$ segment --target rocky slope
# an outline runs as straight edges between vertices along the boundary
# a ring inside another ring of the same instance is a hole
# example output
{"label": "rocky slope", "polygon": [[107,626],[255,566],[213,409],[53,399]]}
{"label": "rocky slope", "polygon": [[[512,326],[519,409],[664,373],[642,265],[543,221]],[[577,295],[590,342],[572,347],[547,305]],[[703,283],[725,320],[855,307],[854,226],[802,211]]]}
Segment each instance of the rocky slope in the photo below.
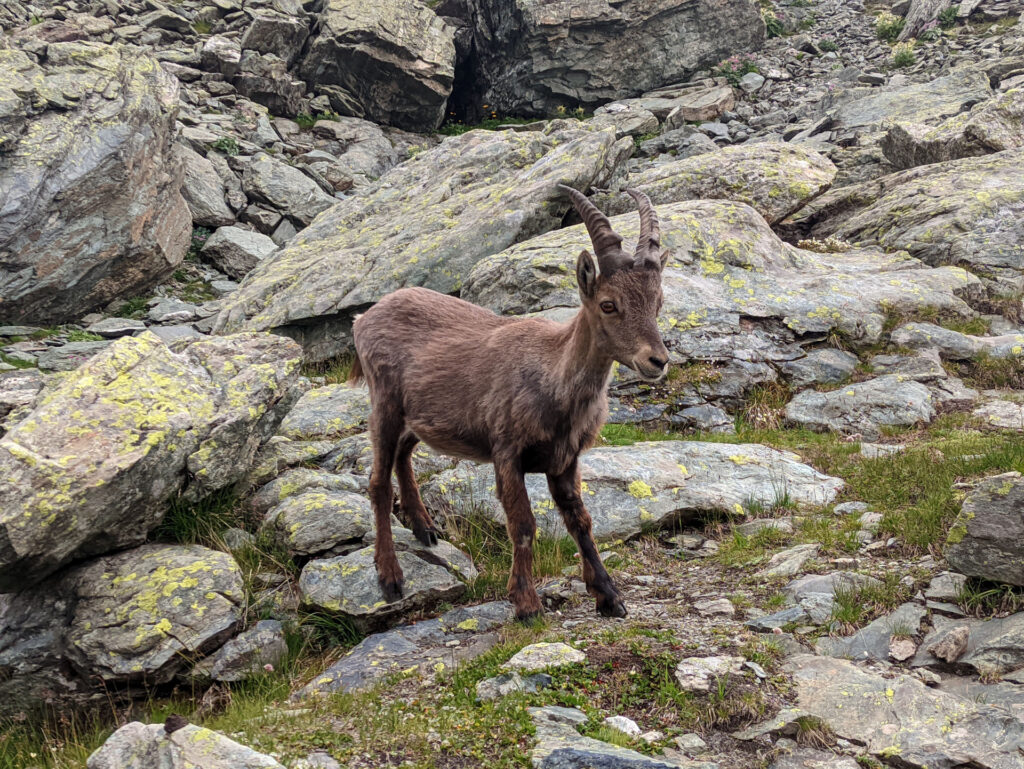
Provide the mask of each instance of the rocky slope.
{"label": "rocky slope", "polygon": [[[1014,0],[920,1],[866,7],[858,0],[548,2],[471,0],[214,0],[0,3],[0,426],[0,766],[123,767],[629,766],[634,767],[1020,767],[1024,753],[1024,633],[1020,533],[1024,525],[1024,240],[1020,167],[1024,150],[1024,23]],[[420,284],[506,314],[568,318],[579,304],[571,262],[589,240],[556,184],[585,189],[630,244],[639,232],[627,186],[653,198],[669,254],[660,327],[672,357],[669,377],[652,387],[620,365],[609,386],[611,421],[580,465],[603,557],[630,605],[627,620],[597,619],[542,478],[527,479],[540,531],[535,567],[548,618],[528,628],[513,623],[504,595],[509,556],[490,469],[418,449],[413,460],[425,501],[447,538],[428,549],[396,520],[395,538],[410,590],[401,603],[385,604],[373,572],[367,392],[344,385],[352,317],[397,287]],[[98,728],[93,737],[67,725],[86,714]]]}

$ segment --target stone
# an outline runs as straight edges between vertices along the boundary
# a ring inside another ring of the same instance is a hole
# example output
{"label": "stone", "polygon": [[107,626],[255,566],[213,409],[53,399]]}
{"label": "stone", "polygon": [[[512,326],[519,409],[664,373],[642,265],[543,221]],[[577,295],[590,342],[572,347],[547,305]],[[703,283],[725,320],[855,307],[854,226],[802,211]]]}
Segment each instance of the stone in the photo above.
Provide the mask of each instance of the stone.
{"label": "stone", "polygon": [[955,663],[967,650],[970,633],[970,627],[966,625],[962,625],[951,628],[948,632],[935,639],[926,647],[928,652],[938,659],[950,664]]}
{"label": "stone", "polygon": [[43,375],[37,370],[29,369],[0,373],[0,418],[5,417],[15,409],[32,406],[36,400],[45,383]]}
{"label": "stone", "polygon": [[807,622],[810,618],[803,606],[796,605],[768,615],[747,620],[744,624],[748,627],[761,632],[772,632],[787,625]]}
{"label": "stone", "polygon": [[216,681],[231,682],[245,680],[253,675],[262,673],[268,664],[273,671],[288,655],[288,647],[282,624],[275,620],[261,620],[252,627],[232,639],[213,654],[210,659],[209,676]]}
{"label": "stone", "polygon": [[984,428],[995,430],[1013,430],[1019,432],[1024,431],[1024,404],[1020,404],[1009,401],[997,399],[983,403],[973,410],[972,415],[981,421]]}
{"label": "stone", "polygon": [[241,50],[254,50],[262,54],[277,54],[289,67],[293,64],[301,51],[309,33],[309,24],[303,19],[276,13],[256,13],[241,39],[240,44]]}
{"label": "stone", "polygon": [[212,35],[204,41],[201,50],[201,60],[202,66],[205,70],[219,73],[228,77],[233,77],[237,73],[241,55],[241,48],[238,41],[221,35]]}
{"label": "stone", "polygon": [[[479,259],[559,225],[571,203],[555,186],[560,181],[582,189],[602,182],[621,160],[612,132],[588,131],[571,121],[554,121],[545,132],[475,131],[451,138],[389,171],[370,192],[340,201],[295,240],[247,276],[238,291],[226,298],[215,328],[219,334],[242,327],[261,330],[275,329],[302,340],[309,360],[325,360],[350,349],[351,316],[401,286],[421,285],[444,293],[454,293]],[[466,178],[466,183],[452,190],[449,179]],[[502,214],[495,216],[495,201],[500,198]],[[260,164],[253,162],[245,175],[253,174]]]}
{"label": "stone", "polygon": [[[658,325],[668,348],[686,359],[727,362],[737,370],[736,360],[783,362],[804,356],[796,335],[813,335],[820,339],[837,330],[854,345],[869,345],[881,341],[890,308],[944,307],[953,316],[974,317],[961,297],[979,295],[982,281],[958,267],[930,269],[903,254],[856,249],[831,254],[798,249],[781,242],[761,216],[747,206],[727,201],[688,201],[657,206],[663,247],[672,255],[662,277],[664,304]],[[480,260],[473,268],[461,290],[461,297],[505,316],[579,306],[575,277],[575,255],[592,245],[581,224],[537,237]],[[638,217],[633,212],[609,220],[629,248],[639,229]],[[777,377],[773,369],[759,376],[769,379]],[[744,401],[739,391],[736,406]]]}
{"label": "stone", "polygon": [[551,686],[552,680],[550,675],[540,673],[524,677],[517,672],[512,672],[479,681],[476,686],[476,699],[482,702],[495,700],[517,692],[532,693]]}
{"label": "stone", "polygon": [[845,381],[853,375],[859,360],[857,356],[848,352],[829,347],[808,351],[805,357],[791,361],[787,361],[782,364],[782,371],[796,388],[816,384],[837,384]]}
{"label": "stone", "polygon": [[979,338],[929,323],[912,322],[903,325],[893,331],[891,338],[894,344],[912,349],[937,350],[942,358],[956,360],[965,360],[977,357],[986,345]]}
{"label": "stone", "polygon": [[[271,466],[261,466],[261,456],[252,470],[257,475],[249,477],[274,478],[254,495],[250,503],[254,511],[264,515],[274,506],[286,499],[310,489],[318,489],[355,492],[366,489],[366,477],[361,479],[348,474],[332,473],[308,467],[295,467],[279,474],[271,470],[278,464],[275,460]],[[290,446],[283,454],[285,467],[318,458],[330,452],[334,445],[327,442],[302,442],[295,446]],[[266,448],[273,448],[276,439],[271,439]],[[275,452],[273,456],[283,456]]]}
{"label": "stone", "polygon": [[0,69],[7,73],[3,93],[5,120],[0,142],[6,160],[0,178],[6,201],[0,220],[0,249],[5,255],[0,272],[0,322],[57,323],[71,321],[122,296],[139,294],[169,275],[187,254],[192,219],[180,192],[183,171],[172,141],[178,101],[178,82],[147,56],[114,46],[88,42],[56,42],[48,44],[45,68],[14,47],[0,50]]}
{"label": "stone", "polygon": [[[819,640],[816,646],[816,653],[823,655],[859,661],[863,660],[884,661],[889,657],[894,636],[917,636],[921,621],[927,613],[923,606],[912,603],[905,603],[889,614],[873,621],[849,637],[830,637]],[[913,656],[915,649],[906,657]]]}
{"label": "stone", "polygon": [[[498,601],[453,609],[437,617],[402,626],[366,637],[344,656],[325,671],[317,675],[295,695],[296,699],[342,692],[353,692],[366,690],[393,673],[412,669],[433,676],[457,662],[471,659],[493,647],[500,640],[495,628],[514,619],[514,609],[508,601]],[[448,646],[450,640],[459,640],[458,646]]]}
{"label": "stone", "polygon": [[881,426],[910,426],[931,421],[937,415],[929,389],[922,384],[893,375],[889,375],[850,385],[828,392],[805,391],[794,397],[786,407],[786,418],[790,423],[820,431],[831,431],[849,434],[860,433],[871,438],[878,438]]}
{"label": "stone", "polygon": [[959,601],[966,581],[965,575],[946,571],[935,576],[930,582],[924,593],[926,599],[941,601]]}
{"label": "stone", "polygon": [[788,548],[772,555],[765,567],[755,574],[761,578],[784,577],[791,577],[799,573],[807,562],[816,556],[820,546],[815,543],[809,543]]}
{"label": "stone", "polygon": [[291,74],[284,60],[274,54],[260,54],[250,49],[242,53],[238,66],[238,71],[231,83],[239,93],[251,100],[266,107],[271,114],[296,116],[301,109],[306,89],[305,83]]}
{"label": "stone", "polygon": [[[714,65],[736,51],[757,49],[765,38],[764,26],[757,12],[740,2],[664,6],[651,0],[630,3],[628,7],[612,9],[603,1],[590,0],[570,6],[554,6],[542,0],[525,0],[510,17],[500,0],[480,0],[471,21],[477,61],[474,70],[473,104],[486,105],[503,114],[546,117],[569,105],[592,109],[607,102],[631,97],[666,84],[683,82],[695,71]],[[565,36],[568,26],[588,32],[583,37]],[[659,40],[654,54],[649,42]]]}
{"label": "stone", "polygon": [[793,531],[793,525],[791,519],[781,518],[763,518],[750,521],[734,526],[734,531],[741,535],[749,537],[754,535],[761,531],[771,529],[784,534],[791,534]]}
{"label": "stone", "polygon": [[410,131],[430,131],[439,127],[445,116],[445,108],[455,76],[455,48],[452,29],[428,7],[419,4],[388,0],[368,4],[359,0],[331,0],[322,10],[298,71],[314,91],[328,97],[335,112],[391,125]]}
{"label": "stone", "polygon": [[120,728],[96,751],[87,760],[87,769],[146,769],[157,766],[193,766],[205,769],[285,769],[282,765],[269,756],[257,752],[236,742],[217,732],[190,723],[168,735],[163,724],[145,725],[139,722],[130,722]]}
{"label": "stone", "polygon": [[391,604],[385,600],[379,584],[373,558],[373,547],[367,547],[350,554],[334,558],[313,560],[307,563],[301,573],[299,583],[303,604],[315,610],[348,616],[360,628],[370,628],[381,625],[413,608],[428,607],[437,603],[456,599],[465,592],[466,586],[456,575],[443,566],[432,563],[409,551],[398,551],[397,556],[405,578],[403,597]]}
{"label": "stone", "polygon": [[709,691],[714,680],[729,674],[739,674],[744,661],[743,657],[725,655],[709,657],[691,657],[681,660],[676,667],[674,674],[677,682],[683,691],[695,691],[704,692]]}
{"label": "stone", "polygon": [[510,671],[530,672],[541,671],[546,669],[582,663],[586,661],[585,653],[561,642],[551,643],[542,642],[525,646],[502,665],[502,669]]}
{"label": "stone", "polygon": [[267,236],[254,231],[234,226],[227,226],[218,228],[206,241],[201,251],[202,256],[210,261],[220,270],[233,278],[241,279],[262,261],[277,250],[277,244]]}
{"label": "stone", "polygon": [[312,488],[288,497],[267,512],[264,520],[265,524],[288,553],[294,556],[307,557],[320,555],[346,543],[359,543],[372,528],[373,514],[366,496],[349,491]]}
{"label": "stone", "polygon": [[0,438],[0,471],[9,481],[0,490],[0,590],[20,589],[42,578],[70,561],[141,543],[163,517],[166,502],[180,494],[192,500],[242,479],[260,444],[270,436],[294,398],[291,390],[298,375],[298,348],[288,340],[258,334],[200,340],[173,351],[147,331],[139,336],[117,339],[70,377],[52,381],[36,406]]}
{"label": "stone", "polygon": [[735,95],[733,89],[727,86],[720,86],[707,89],[682,96],[675,100],[675,106],[665,119],[665,126],[670,130],[678,128],[687,123],[711,121],[717,120],[723,113],[732,109],[735,105]]}
{"label": "stone", "polygon": [[171,323],[194,320],[196,316],[196,306],[173,298],[159,300],[149,311],[147,316],[149,320],[155,323]]}
{"label": "stone", "polygon": [[701,616],[708,617],[731,617],[735,616],[736,610],[732,602],[727,598],[720,598],[718,599],[699,601],[694,604],[694,607]]}
{"label": "stone", "polygon": [[[626,185],[646,194],[656,204],[702,199],[724,199],[742,202],[752,207],[771,224],[783,219],[829,188],[838,172],[831,161],[815,152],[796,145],[785,143],[762,142],[728,147],[712,154],[703,154],[657,165],[627,178]],[[635,202],[625,193],[595,196],[594,203],[609,216],[635,210]]]}
{"label": "stone", "polygon": [[890,638],[889,647],[889,657],[899,662],[905,662],[914,656],[917,649],[917,645],[912,639],[906,638],[894,638]]}
{"label": "stone", "polygon": [[620,715],[606,717],[602,722],[606,727],[614,729],[630,737],[637,737],[641,735],[641,730],[634,720]]}
{"label": "stone", "polygon": [[323,191],[314,181],[297,169],[264,153],[258,153],[248,165],[242,176],[242,187],[247,195],[265,203],[305,226],[310,224],[317,215],[335,205],[338,201]]}
{"label": "stone", "polygon": [[1024,532],[1024,480],[1018,472],[989,477],[981,482],[965,497],[959,513],[948,532],[944,553],[950,566],[961,574],[1020,586],[1024,584],[1024,554],[1021,543]]}
{"label": "stone", "polygon": [[56,371],[72,371],[84,365],[96,355],[110,346],[111,341],[98,341],[70,342],[58,347],[50,347],[40,352],[36,357],[36,364],[41,370]]}
{"label": "stone", "polygon": [[685,158],[719,150],[718,146],[709,138],[703,134],[693,130],[692,126],[685,126],[678,129],[666,131],[659,136],[647,140],[641,143],[639,150],[641,155],[654,156],[664,153],[670,153],[677,158]]}
{"label": "stone", "polygon": [[281,424],[279,434],[294,440],[335,440],[366,431],[371,408],[368,391],[361,387],[354,387],[344,384],[336,384],[312,389],[299,400]]}
{"label": "stone", "polygon": [[854,591],[866,586],[881,587],[882,582],[872,577],[854,572],[837,571],[822,575],[810,575],[794,580],[784,587],[783,592],[793,601],[800,602],[812,594],[826,594],[831,596],[840,591]]}
{"label": "stone", "polygon": [[721,434],[735,434],[735,419],[724,410],[716,406],[706,404],[685,408],[669,417],[669,421],[674,425],[699,432],[707,432]]}
{"label": "stone", "polygon": [[853,758],[846,756],[838,756],[832,752],[806,747],[797,747],[794,751],[785,753],[777,758],[769,765],[768,769],[858,769],[861,765]]}
{"label": "stone", "polygon": [[[713,510],[732,515],[744,513],[745,506],[756,502],[769,507],[777,498],[780,488],[785,488],[790,499],[801,505],[825,505],[835,498],[843,483],[798,462],[796,455],[753,444],[736,445],[679,441],[665,441],[592,449],[581,456],[580,464],[583,485],[583,499],[593,517],[593,534],[599,541],[633,537],[643,530],[670,522],[676,524]],[[421,495],[429,508],[460,513],[469,509],[503,524],[505,512],[495,496],[493,466],[461,461],[454,469],[438,473],[421,485]],[[563,530],[562,519],[550,497],[543,475],[526,475],[526,485],[540,530],[561,537]]]}
{"label": "stone", "polygon": [[96,334],[106,338],[116,338],[135,334],[146,330],[146,326],[144,322],[134,319],[112,317],[108,317],[91,324],[85,329],[90,333]]}
{"label": "stone", "polygon": [[1024,726],[1005,710],[982,705],[931,689],[914,678],[902,674],[889,678],[859,668],[849,661],[808,655],[799,655],[786,660],[783,669],[793,677],[797,708],[824,721],[838,737],[866,746],[868,752],[879,758],[898,756],[903,765],[920,769],[925,767],[971,765],[993,769],[1008,769],[1019,764],[1019,748],[1024,742]]}
{"label": "stone", "polygon": [[934,382],[938,380],[945,380],[950,377],[941,364],[940,357],[935,350],[926,350],[920,354],[907,356],[899,355],[876,355],[871,358],[870,363],[873,372],[877,374],[892,374],[921,382]]}
{"label": "stone", "polygon": [[377,179],[398,163],[399,155],[391,141],[381,128],[372,122],[352,117],[341,117],[330,120],[318,120],[314,125],[312,130],[315,135],[331,140],[332,163],[351,176],[361,175],[370,179]]}
{"label": "stone", "polygon": [[693,733],[688,733],[677,736],[673,740],[679,749],[688,752],[698,752],[706,749],[707,745],[703,739],[698,735]]}
{"label": "stone", "polygon": [[992,153],[1024,146],[1024,89],[1007,92],[975,105],[971,111],[956,115],[933,127],[914,123],[898,123],[890,127],[881,144],[886,157],[897,169],[901,169]]}
{"label": "stone", "polygon": [[[932,616],[934,629],[925,637],[912,663],[913,667],[929,667],[946,668],[948,658],[955,658],[955,669],[961,672],[973,672],[981,676],[999,677],[1024,667],[1024,612],[985,621],[937,615]],[[966,647],[963,646],[963,627],[967,629]],[[936,656],[932,648],[942,653],[943,657]]]}
{"label": "stone", "polygon": [[904,249],[928,264],[965,264],[986,275],[986,280],[1014,291],[1024,284],[1021,277],[1024,230],[1024,177],[1017,172],[1024,161],[1024,147],[986,155],[918,167],[829,191],[793,216],[785,229],[818,238],[833,236],[848,241],[881,246],[888,249]]}
{"label": "stone", "polygon": [[182,160],[184,171],[181,193],[187,203],[194,226],[217,227],[232,224],[236,217],[225,201],[225,191],[224,184],[212,163],[206,158],[187,146],[179,145],[176,151]]}
{"label": "stone", "polygon": [[614,130],[617,139],[629,136],[642,136],[657,132],[660,124],[658,118],[651,112],[638,106],[634,106],[618,102],[614,102],[598,108],[589,124],[591,127],[610,128]]}

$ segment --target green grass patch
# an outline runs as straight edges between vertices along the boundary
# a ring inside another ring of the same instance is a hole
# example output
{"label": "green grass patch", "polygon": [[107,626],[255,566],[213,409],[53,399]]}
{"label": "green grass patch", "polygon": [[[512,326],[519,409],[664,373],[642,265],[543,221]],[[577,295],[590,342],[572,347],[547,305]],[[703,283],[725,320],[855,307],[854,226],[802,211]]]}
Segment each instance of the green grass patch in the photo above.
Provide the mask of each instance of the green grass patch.
{"label": "green grass patch", "polygon": [[309,377],[324,377],[326,384],[343,384],[347,382],[355,360],[354,356],[349,353],[326,361],[305,364],[302,368],[302,375]]}
{"label": "green grass patch", "polygon": [[103,341],[103,337],[94,333],[79,329],[71,329],[66,334],[67,342]]}
{"label": "green grass patch", "polygon": [[899,582],[903,575],[896,573],[884,575],[878,584],[849,585],[837,584],[834,591],[834,601],[831,617],[840,632],[845,634],[863,626],[881,615],[889,612],[910,598],[910,589]]}
{"label": "green grass patch", "polygon": [[20,370],[23,369],[36,368],[35,364],[25,361],[10,357],[4,353],[0,353],[0,361]]}
{"label": "green grass patch", "polygon": [[[491,131],[500,130],[503,125],[523,125],[536,122],[536,118],[499,117],[495,116],[474,124],[465,124],[460,121],[447,122],[437,130],[438,134],[449,136],[458,136],[473,130],[487,130]],[[576,117],[572,114],[566,114],[561,117]]]}
{"label": "green grass patch", "polygon": [[136,319],[141,319],[146,316],[148,297],[139,296],[128,299],[120,306],[116,312],[117,317]]}
{"label": "green grass patch", "polygon": [[905,26],[905,19],[886,11],[878,15],[875,20],[875,32],[878,39],[889,42],[895,42]]}

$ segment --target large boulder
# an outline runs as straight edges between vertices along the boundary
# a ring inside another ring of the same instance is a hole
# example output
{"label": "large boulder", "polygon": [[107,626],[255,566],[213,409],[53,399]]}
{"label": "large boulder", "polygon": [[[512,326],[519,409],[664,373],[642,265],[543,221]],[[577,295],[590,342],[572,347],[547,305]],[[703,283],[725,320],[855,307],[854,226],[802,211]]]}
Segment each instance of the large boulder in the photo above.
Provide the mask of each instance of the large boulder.
{"label": "large boulder", "polygon": [[[609,540],[632,537],[647,529],[712,511],[728,514],[742,513],[755,503],[769,508],[784,495],[804,507],[830,504],[844,484],[841,480],[820,473],[800,462],[796,455],[753,444],[739,445],[675,441],[595,448],[581,456],[580,465],[583,482],[583,499],[593,518],[593,532],[596,539]],[[493,466],[462,462],[455,469],[437,474],[420,487],[427,505],[459,514],[481,513],[504,524],[505,513],[495,494]],[[526,482],[538,528],[551,535],[564,536],[565,528],[542,475],[527,475]]]}
{"label": "large boulder", "polygon": [[[839,253],[821,253],[795,248],[781,241],[757,212],[742,204],[724,201],[689,201],[658,206],[662,244],[673,253],[663,277],[664,307],[658,322],[669,349],[686,358],[735,362],[794,360],[804,355],[796,340],[823,338],[837,330],[854,345],[873,344],[881,339],[888,314],[895,308],[911,313],[915,308],[940,307],[951,314],[972,318],[974,314],[961,298],[981,293],[980,280],[960,268],[930,269],[903,253],[886,253],[876,250],[850,250]],[[512,315],[579,306],[573,263],[580,250],[591,246],[584,226],[565,228],[514,246],[477,263],[461,292],[462,297],[500,313]],[[637,214],[631,213],[610,219],[630,249],[640,229]]]}
{"label": "large boulder", "polygon": [[349,348],[351,316],[401,286],[420,285],[449,294],[457,291],[473,266],[482,258],[559,225],[570,203],[556,185],[561,182],[583,189],[605,181],[622,160],[623,145],[616,145],[613,131],[590,131],[574,121],[556,121],[544,132],[474,131],[450,139],[389,171],[369,193],[340,201],[276,254],[250,272],[238,290],[227,298],[214,326],[218,334],[243,329],[278,331],[301,340],[310,359],[326,359]]}
{"label": "large boulder", "polygon": [[317,31],[308,45],[299,71],[313,90],[327,96],[336,112],[412,130],[435,130],[442,122],[455,75],[455,48],[452,28],[424,4],[399,0],[328,0],[320,15]]}
{"label": "large boulder", "polygon": [[904,249],[931,265],[964,264],[999,285],[1004,292],[1024,289],[1024,174],[1019,173],[1024,161],[1024,147],[978,157],[921,166],[866,182],[828,191],[788,220],[787,230],[821,239],[829,236],[890,249]]}
{"label": "large boulder", "polygon": [[242,188],[251,197],[266,203],[287,216],[301,226],[307,225],[320,213],[331,207],[337,202],[335,198],[323,191],[315,181],[298,169],[265,153],[259,153],[248,163],[242,177]]}
{"label": "large boulder", "polygon": [[163,725],[131,722],[119,728],[98,750],[88,757],[87,769],[152,769],[156,767],[195,767],[199,769],[285,769],[282,765],[270,756],[255,751],[205,727],[189,724],[168,733]]}
{"label": "large boulder", "polygon": [[44,391],[39,404],[0,439],[0,473],[7,481],[0,488],[0,590],[21,589],[73,560],[141,543],[162,518],[167,500],[181,493],[192,500],[243,478],[259,446],[273,434],[283,414],[294,401],[299,351],[294,343],[278,337],[257,334],[179,342],[172,350],[151,333],[117,340],[72,375],[53,382]]}
{"label": "large boulder", "polygon": [[[732,146],[713,153],[699,155],[653,166],[627,179],[625,185],[645,193],[656,204],[702,199],[723,199],[741,202],[751,206],[771,224],[783,219],[829,188],[838,172],[833,163],[822,155],[794,144],[765,142]],[[620,214],[636,209],[632,198],[624,194],[603,194],[594,197],[595,204],[609,215]]]}
{"label": "large boulder", "polygon": [[684,81],[695,71],[714,64],[736,52],[757,49],[765,40],[765,28],[758,9],[744,0],[681,2],[674,0],[634,0],[612,4],[604,0],[586,0],[570,3],[552,3],[545,0],[473,0],[471,4],[474,29],[475,57],[470,87],[477,108],[485,104],[501,113],[548,116],[560,109],[580,106],[591,109],[603,103],[637,95],[663,85]]}
{"label": "large boulder", "polygon": [[62,322],[74,319],[121,296],[137,294],[171,273],[186,254],[193,222],[181,193],[183,166],[172,142],[178,99],[178,82],[149,57],[99,43],[63,42],[48,45],[45,70],[18,49],[0,49],[0,68],[7,73],[0,91],[0,200],[0,254],[0,321]]}
{"label": "large boulder", "polygon": [[933,127],[916,123],[897,123],[889,129],[881,144],[887,159],[897,168],[901,169],[992,153],[1024,146],[1024,89],[1014,89],[974,107],[971,111],[954,116]]}
{"label": "large boulder", "polygon": [[966,575],[1024,587],[1024,482],[1019,473],[1009,473],[985,479],[965,497],[958,517],[948,534],[944,553],[951,567],[957,571]]}
{"label": "large boulder", "polygon": [[859,433],[870,438],[878,438],[882,426],[903,427],[929,423],[936,415],[932,394],[927,386],[899,375],[891,374],[825,392],[807,390],[797,395],[786,407],[786,419],[792,423],[818,431],[832,431],[849,434]]}

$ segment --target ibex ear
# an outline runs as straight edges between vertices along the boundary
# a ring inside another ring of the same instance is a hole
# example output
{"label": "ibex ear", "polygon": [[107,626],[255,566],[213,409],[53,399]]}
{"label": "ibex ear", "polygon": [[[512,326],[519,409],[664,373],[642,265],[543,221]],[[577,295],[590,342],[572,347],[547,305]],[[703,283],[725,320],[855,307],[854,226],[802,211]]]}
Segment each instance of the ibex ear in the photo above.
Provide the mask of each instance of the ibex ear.
{"label": "ibex ear", "polygon": [[662,272],[667,265],[671,256],[670,249],[666,248],[663,251],[660,257],[660,262]]}
{"label": "ibex ear", "polygon": [[596,291],[597,276],[597,272],[595,264],[591,255],[587,250],[583,250],[578,257],[576,267],[576,274],[581,297],[588,298],[593,298]]}

